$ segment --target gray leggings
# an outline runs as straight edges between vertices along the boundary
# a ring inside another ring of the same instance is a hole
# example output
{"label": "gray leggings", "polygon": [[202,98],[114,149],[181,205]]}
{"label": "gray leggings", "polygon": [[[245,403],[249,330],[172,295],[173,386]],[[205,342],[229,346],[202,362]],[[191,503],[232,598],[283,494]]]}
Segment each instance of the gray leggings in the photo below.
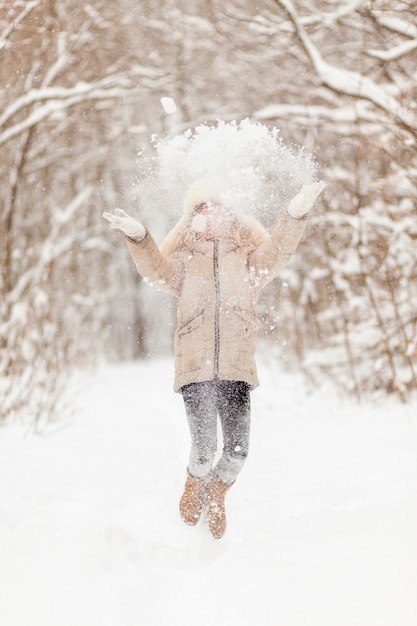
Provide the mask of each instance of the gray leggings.
{"label": "gray leggings", "polygon": [[250,400],[249,385],[241,381],[213,380],[194,383],[184,386],[181,390],[183,397],[191,435],[191,450],[189,462],[189,471],[196,478],[206,477],[212,469],[214,459],[217,449],[217,414],[220,419],[223,435],[223,453],[213,471],[218,480],[228,485],[232,484],[243,467],[248,453],[250,425]]}

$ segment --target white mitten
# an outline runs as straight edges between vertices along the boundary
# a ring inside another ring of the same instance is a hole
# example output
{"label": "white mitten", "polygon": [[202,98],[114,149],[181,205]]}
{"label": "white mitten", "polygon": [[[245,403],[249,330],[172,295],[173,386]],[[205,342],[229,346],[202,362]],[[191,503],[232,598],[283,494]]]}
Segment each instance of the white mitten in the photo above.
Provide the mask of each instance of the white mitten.
{"label": "white mitten", "polygon": [[120,230],[127,236],[137,241],[142,240],[146,235],[146,229],[140,222],[130,216],[124,211],[120,209],[115,209],[114,213],[103,212],[103,217],[110,222],[111,228]]}
{"label": "white mitten", "polygon": [[295,218],[300,218],[307,214],[314,204],[317,198],[326,186],[325,181],[320,181],[312,184],[304,185],[301,190],[291,201],[287,210],[290,215]]}

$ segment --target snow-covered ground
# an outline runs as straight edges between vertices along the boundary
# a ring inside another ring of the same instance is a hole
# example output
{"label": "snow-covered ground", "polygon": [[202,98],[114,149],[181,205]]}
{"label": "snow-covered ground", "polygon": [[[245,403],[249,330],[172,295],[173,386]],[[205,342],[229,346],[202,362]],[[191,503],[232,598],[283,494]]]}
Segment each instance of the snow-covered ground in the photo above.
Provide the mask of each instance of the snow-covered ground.
{"label": "snow-covered ground", "polygon": [[102,368],[80,400],[83,409],[69,422],[40,436],[25,433],[19,425],[0,430],[0,623],[5,626],[164,626],[168,624],[193,625],[292,626],[417,626],[417,408],[388,402],[380,407],[354,405],[323,391],[307,394],[297,377],[284,374],[265,364],[260,369],[262,386],[252,394],[253,419],[250,456],[239,479],[228,495],[228,530],[223,540],[213,540],[203,522],[195,529],[185,525],[177,514],[188,454],[188,436],[181,397],[172,392],[172,360],[156,359],[140,363]]}

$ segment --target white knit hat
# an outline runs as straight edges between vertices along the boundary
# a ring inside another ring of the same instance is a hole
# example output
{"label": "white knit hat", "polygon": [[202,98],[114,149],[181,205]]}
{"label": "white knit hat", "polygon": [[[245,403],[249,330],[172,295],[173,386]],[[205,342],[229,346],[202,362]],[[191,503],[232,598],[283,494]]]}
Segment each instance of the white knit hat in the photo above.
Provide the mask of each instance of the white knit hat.
{"label": "white knit hat", "polygon": [[193,183],[189,188],[186,194],[184,202],[184,214],[190,216],[195,207],[205,202],[214,202],[226,205],[229,203],[227,202],[230,188],[230,183],[228,183],[227,179],[219,175],[208,174]]}

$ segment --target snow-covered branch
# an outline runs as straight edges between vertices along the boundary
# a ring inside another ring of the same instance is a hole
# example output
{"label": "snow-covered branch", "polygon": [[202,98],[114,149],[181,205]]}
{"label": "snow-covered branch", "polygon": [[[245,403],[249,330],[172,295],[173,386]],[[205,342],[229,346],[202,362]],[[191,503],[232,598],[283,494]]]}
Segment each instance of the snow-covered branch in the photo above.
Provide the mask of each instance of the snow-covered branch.
{"label": "snow-covered branch", "polygon": [[383,27],[392,32],[397,33],[403,36],[408,37],[413,39],[417,39],[417,26],[411,22],[400,17],[386,16],[384,11],[381,15],[378,15],[376,9],[373,13],[379,25]]}
{"label": "snow-covered branch", "polygon": [[128,83],[125,78],[113,77],[106,77],[98,81],[89,83],[80,80],[74,87],[48,86],[37,89],[33,89],[17,98],[13,103],[8,106],[0,116],[0,127],[4,126],[16,113],[29,106],[35,105],[39,102],[60,100],[64,101],[73,98],[91,97],[92,92],[100,91],[101,94],[106,89],[112,89],[116,86],[125,88]]}
{"label": "snow-covered branch", "polygon": [[417,49],[417,39],[415,39],[410,41],[404,42],[388,50],[383,50],[371,49],[367,51],[367,54],[372,57],[377,58],[385,62],[395,61],[405,56],[416,49]]}
{"label": "snow-covered branch", "polygon": [[12,21],[0,36],[0,51],[6,47],[8,39],[13,31],[19,23],[23,21],[32,10],[41,4],[42,0],[32,0],[27,2],[24,7],[20,14]]}
{"label": "snow-covered branch", "polygon": [[67,67],[71,61],[71,56],[67,50],[67,43],[68,33],[64,31],[64,32],[59,33],[57,40],[57,58],[55,62],[49,69],[46,73],[44,78],[42,82],[42,88],[45,88],[53,82],[59,73]]}
{"label": "snow-covered branch", "polygon": [[0,135],[0,146],[17,135],[49,118],[55,114],[62,112],[84,101],[121,99],[132,95],[132,90],[123,85],[114,87],[115,79],[109,79],[90,84],[82,82],[72,88],[56,87],[50,87],[39,89],[34,89],[17,99],[0,117],[0,128],[15,114],[26,106],[37,105],[23,120],[5,129]]}
{"label": "snow-covered branch", "polygon": [[296,32],[322,84],[331,89],[337,93],[368,101],[384,111],[390,116],[396,119],[411,132],[415,135],[417,134],[417,123],[416,116],[403,108],[395,98],[385,89],[367,77],[359,73],[334,66],[327,62],[322,56],[307,34],[299,18],[291,0],[275,0],[286,12],[292,22]]}
{"label": "snow-covered branch", "polygon": [[[334,107],[319,105],[287,104],[283,103],[279,104],[272,104],[257,111],[252,115],[256,120],[263,121],[280,119],[295,119],[301,124],[307,126],[312,125],[316,126],[325,123],[331,123],[337,126],[340,133],[351,132],[351,125],[358,122],[359,119],[368,123],[367,130],[374,127],[376,132],[380,132],[381,126],[381,121],[376,114],[367,101],[359,101],[355,107],[349,106]],[[346,130],[343,130],[346,124],[347,126]]]}
{"label": "snow-covered branch", "polygon": [[376,20],[381,27],[405,37],[409,38],[409,41],[403,42],[388,50],[371,49],[367,51],[368,55],[386,62],[397,60],[405,56],[417,48],[417,27],[410,22],[397,17],[379,15],[374,11]]}
{"label": "snow-covered branch", "polygon": [[[21,301],[25,290],[31,285],[39,283],[40,279],[45,267],[49,265],[63,254],[71,249],[75,242],[81,243],[85,239],[86,235],[84,232],[80,233],[69,229],[65,230],[79,209],[85,205],[93,190],[90,186],[78,193],[65,209],[60,210],[56,209],[53,214],[53,220],[50,232],[47,238],[43,243],[42,249],[36,264],[27,269],[25,273],[20,276],[18,281],[8,296],[8,301],[12,303]],[[4,332],[4,328],[0,328]]]}

